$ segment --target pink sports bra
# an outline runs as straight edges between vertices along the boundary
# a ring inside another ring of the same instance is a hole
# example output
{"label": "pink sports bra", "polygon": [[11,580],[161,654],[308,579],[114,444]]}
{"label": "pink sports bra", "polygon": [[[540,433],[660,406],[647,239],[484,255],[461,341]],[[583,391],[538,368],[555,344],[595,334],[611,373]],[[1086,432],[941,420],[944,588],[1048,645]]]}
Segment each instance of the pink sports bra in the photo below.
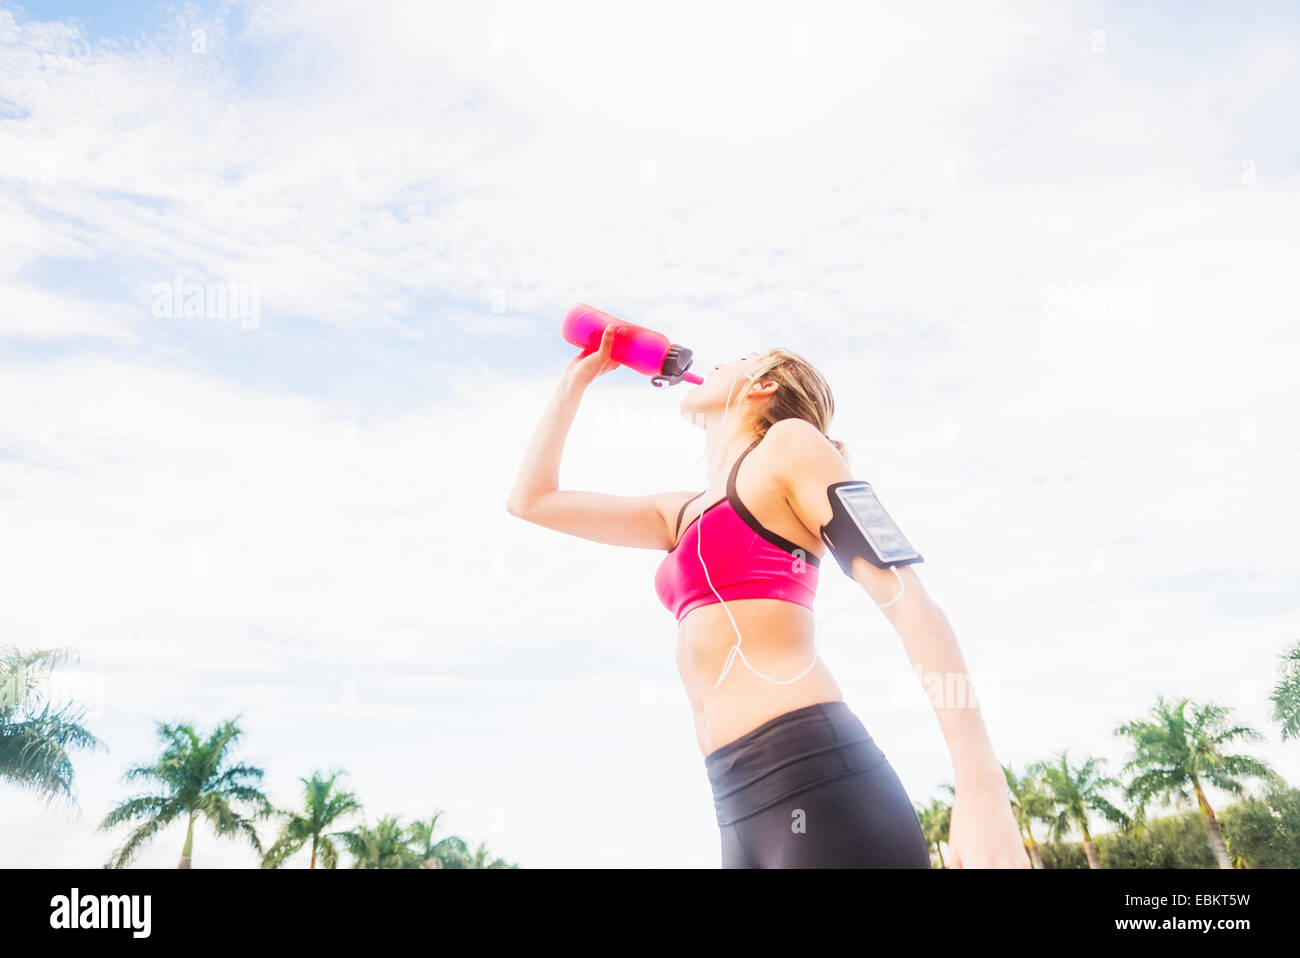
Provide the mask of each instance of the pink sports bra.
{"label": "pink sports bra", "polygon": [[[819,576],[819,558],[761,525],[736,494],[736,479],[741,462],[761,440],[761,436],[739,456],[728,477],[726,497],[705,508],[691,523],[659,565],[654,584],[660,600],[680,621],[693,609],[720,601],[714,590],[725,600],[752,598],[778,598],[812,608]],[[702,543],[697,542],[700,520],[707,514],[708,527]],[[683,504],[676,521],[679,530],[685,509],[693,499]],[[708,571],[708,579],[701,564],[701,554]]]}

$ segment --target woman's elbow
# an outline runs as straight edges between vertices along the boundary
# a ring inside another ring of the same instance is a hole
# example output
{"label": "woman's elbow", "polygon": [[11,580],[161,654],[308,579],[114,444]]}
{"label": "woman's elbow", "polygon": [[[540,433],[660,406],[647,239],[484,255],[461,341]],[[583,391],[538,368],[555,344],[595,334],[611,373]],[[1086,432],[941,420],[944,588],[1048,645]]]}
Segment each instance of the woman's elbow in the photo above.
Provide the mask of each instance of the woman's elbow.
{"label": "woman's elbow", "polygon": [[507,500],[506,509],[509,514],[522,519],[533,521],[546,494],[521,495],[513,492]]}

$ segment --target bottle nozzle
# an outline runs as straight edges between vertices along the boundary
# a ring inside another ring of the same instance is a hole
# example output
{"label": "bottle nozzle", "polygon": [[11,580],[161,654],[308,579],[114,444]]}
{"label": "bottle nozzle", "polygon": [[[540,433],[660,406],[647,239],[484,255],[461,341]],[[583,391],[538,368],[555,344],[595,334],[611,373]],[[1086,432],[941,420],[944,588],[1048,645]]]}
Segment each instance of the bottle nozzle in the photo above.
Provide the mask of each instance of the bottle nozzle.
{"label": "bottle nozzle", "polygon": [[704,380],[699,376],[693,373],[687,372],[681,377],[686,381],[698,385],[702,384]]}

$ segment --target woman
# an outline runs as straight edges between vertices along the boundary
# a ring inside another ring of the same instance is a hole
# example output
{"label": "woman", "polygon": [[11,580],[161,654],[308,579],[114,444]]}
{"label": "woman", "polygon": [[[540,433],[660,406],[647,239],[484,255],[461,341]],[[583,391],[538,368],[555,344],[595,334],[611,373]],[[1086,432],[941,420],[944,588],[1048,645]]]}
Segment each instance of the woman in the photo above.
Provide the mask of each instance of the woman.
{"label": "woman", "polygon": [[[814,368],[790,350],[772,349],[722,364],[683,397],[681,413],[705,430],[710,472],[705,492],[681,491],[633,497],[557,489],[562,446],[585,389],[597,377],[620,365],[609,359],[615,325],[609,325],[597,351],[583,351],[567,364],[526,453],[506,508],[528,521],[597,542],[666,551],[654,581],[660,598],[678,618],[677,663],[692,709],[720,829],[723,867],[930,867],[929,850],[913,808],[891,765],[843,700],[841,690],[815,651],[812,600],[825,551],[819,529],[832,518],[827,486],[851,479],[841,445],[824,434],[834,410],[830,389]],[[956,787],[948,840],[953,867],[1030,867],[1007,796],[1006,782],[972,697],[933,702],[953,759]],[[946,618],[908,565],[884,570],[855,557],[851,575],[884,610],[921,675],[965,678],[967,670]],[[953,682],[936,683],[947,695]]]}

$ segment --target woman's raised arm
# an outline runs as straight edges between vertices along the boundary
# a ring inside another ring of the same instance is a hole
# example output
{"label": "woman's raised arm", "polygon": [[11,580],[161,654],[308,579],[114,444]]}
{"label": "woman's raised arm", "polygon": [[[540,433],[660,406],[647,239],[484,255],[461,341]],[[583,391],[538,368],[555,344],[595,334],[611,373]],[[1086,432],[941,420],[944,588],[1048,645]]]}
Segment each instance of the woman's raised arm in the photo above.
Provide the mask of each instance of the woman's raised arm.
{"label": "woman's raised arm", "polygon": [[561,380],[542,413],[539,424],[527,448],[505,508],[513,515],[534,523],[589,540],[615,545],[666,550],[673,545],[669,515],[675,516],[677,508],[695,493],[689,491],[657,493],[643,496],[625,496],[558,488],[558,475],[564,442],[585,390],[596,377],[619,366],[609,358],[616,325],[607,325],[598,351],[582,351],[565,366]]}

